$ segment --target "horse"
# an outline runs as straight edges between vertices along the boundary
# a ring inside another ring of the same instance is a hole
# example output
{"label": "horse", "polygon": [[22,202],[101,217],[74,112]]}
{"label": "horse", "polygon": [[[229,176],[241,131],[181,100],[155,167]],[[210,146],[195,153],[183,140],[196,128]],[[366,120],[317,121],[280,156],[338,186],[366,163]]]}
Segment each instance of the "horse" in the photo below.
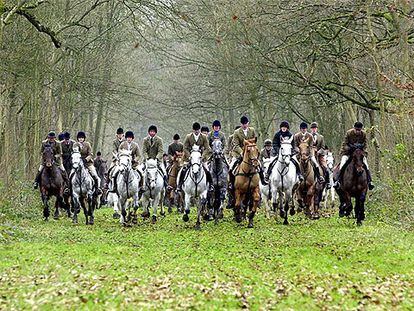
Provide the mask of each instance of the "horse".
{"label": "horse", "polygon": [[[235,200],[234,213],[236,222],[240,223],[246,217],[247,207],[249,207],[250,213],[248,217],[249,219],[248,228],[253,228],[253,220],[260,202],[259,171],[260,163],[258,158],[259,154],[259,151],[256,144],[256,139],[244,140],[243,155],[243,159],[242,161],[236,170],[234,186],[235,190]],[[243,205],[243,214],[241,209]]]}
{"label": "horse", "polygon": [[215,139],[212,143],[212,154],[210,163],[209,168],[210,173],[212,177],[213,185],[213,189],[212,194],[209,201],[209,206],[212,207],[209,213],[209,217],[214,218],[217,225],[219,218],[223,216],[223,212],[222,205],[225,199],[227,190],[227,181],[229,169],[229,166],[223,152],[223,145],[220,139]]}
{"label": "horse", "polygon": [[[298,185],[298,179],[296,169],[296,167],[292,161],[292,144],[293,136],[289,138],[282,139],[276,164],[275,164],[269,177],[273,200],[273,206],[276,211],[279,202],[279,207],[280,217],[284,218],[283,224],[288,226],[288,213],[290,208],[290,216],[292,216],[296,213],[293,205],[290,207],[288,203],[291,203],[293,194]],[[278,199],[278,203],[277,203],[276,199]]]}
{"label": "horse", "polygon": [[77,216],[80,211],[80,207],[82,207],[85,215],[86,221],[86,225],[94,225],[94,211],[95,205],[94,201],[97,199],[94,196],[94,182],[92,177],[86,168],[82,159],[80,152],[76,150],[72,154],[72,170],[70,178],[72,192],[73,204],[73,223],[78,224],[78,216]]}
{"label": "horse", "polygon": [[[204,170],[202,162],[202,155],[199,146],[194,145],[191,152],[190,157],[190,169],[187,170],[183,180],[183,186],[185,206],[184,209],[183,221],[188,222],[189,220],[190,206],[192,197],[200,199],[200,204],[198,205],[197,216],[197,221],[195,227],[196,231],[200,229],[201,220],[201,214],[206,213],[207,199],[208,186],[207,181],[207,176]],[[183,172],[180,170],[180,174]]]}
{"label": "horse", "polygon": [[157,219],[157,208],[159,204],[161,208],[160,216],[165,216],[164,205],[163,207],[164,185],[164,181],[162,173],[159,169],[157,163],[157,159],[149,159],[146,161],[146,165],[143,176],[144,180],[143,189],[142,199],[142,203],[144,210],[143,216],[147,218],[150,214],[149,211],[149,207],[152,206],[152,224],[156,223]]}
{"label": "horse", "polygon": [[64,182],[61,171],[57,165],[56,166],[53,150],[51,146],[46,146],[42,154],[43,168],[40,179],[40,188],[41,198],[44,206],[43,213],[44,219],[47,221],[50,215],[49,206],[49,201],[50,197],[54,196],[56,197],[54,219],[59,219],[59,207],[64,208],[67,212],[70,218],[70,211],[69,207],[65,203],[63,197],[64,186]]}
{"label": "horse", "polygon": [[334,182],[334,173],[335,160],[332,152],[328,152],[326,156],[325,155],[326,162],[327,168],[326,166],[328,179],[327,183],[329,186],[329,188],[325,187],[323,192],[322,195],[322,200],[324,203],[324,208],[326,209],[327,208],[328,200],[330,200],[330,204],[331,208],[334,206],[335,198],[335,190],[333,186]]}
{"label": "horse", "polygon": [[[131,151],[127,150],[122,150],[118,153],[119,163],[116,169],[117,169],[116,186],[117,192],[112,195],[112,198],[114,206],[114,210],[121,210],[120,223],[125,226],[128,226],[130,221],[137,224],[137,217],[136,212],[138,208],[138,198],[140,175],[132,166],[132,160]],[[131,214],[129,201],[133,201],[134,209]]]}
{"label": "horse", "polygon": [[317,181],[311,159],[311,148],[306,140],[299,144],[299,165],[302,173],[305,179],[299,184],[297,191],[297,197],[300,208],[305,208],[305,215],[313,219],[319,219],[319,199],[316,186]]}
{"label": "horse", "polygon": [[340,217],[349,216],[352,210],[352,198],[355,198],[355,217],[357,220],[357,225],[362,225],[362,222],[365,218],[365,209],[364,205],[368,188],[368,178],[365,166],[363,162],[364,152],[361,145],[357,144],[352,147],[351,156],[347,163],[349,163],[344,170],[340,184],[340,186],[337,190],[340,201],[339,214]]}
{"label": "horse", "polygon": [[105,186],[107,175],[107,161],[102,159],[98,160],[95,160],[94,163],[97,173],[100,179],[100,189],[104,189],[102,195],[100,195],[98,199],[99,203],[98,209],[99,208],[107,203],[105,199],[106,197],[106,192],[107,190]]}
{"label": "horse", "polygon": [[183,153],[181,152],[173,156],[171,165],[167,170],[168,180],[168,184],[167,188],[166,195],[168,202],[168,212],[171,213],[172,211],[172,206],[176,204],[178,212],[182,212],[183,202],[181,193],[176,193],[178,179],[177,178],[180,170],[183,165]]}
{"label": "horse", "polygon": [[[263,184],[261,180],[259,186],[260,186],[261,202],[263,202],[265,208],[266,216],[269,220],[270,216],[270,207],[269,203],[271,196],[270,189],[270,185],[268,184]],[[263,171],[266,172],[271,164],[275,158],[271,157],[272,158],[264,158],[262,163]]]}

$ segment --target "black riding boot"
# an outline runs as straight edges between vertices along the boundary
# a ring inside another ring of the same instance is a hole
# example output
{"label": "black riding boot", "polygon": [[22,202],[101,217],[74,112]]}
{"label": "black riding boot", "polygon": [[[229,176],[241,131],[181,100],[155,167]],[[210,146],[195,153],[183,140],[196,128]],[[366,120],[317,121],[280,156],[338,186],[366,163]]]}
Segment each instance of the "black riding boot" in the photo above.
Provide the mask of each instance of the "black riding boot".
{"label": "black riding boot", "polygon": [[372,183],[371,173],[369,169],[366,168],[368,183],[368,188],[369,190],[373,190],[375,186]]}
{"label": "black riding boot", "polygon": [[269,178],[274,166],[275,166],[276,163],[278,159],[277,156],[270,164],[264,176],[264,180],[265,180],[267,184],[269,182]]}
{"label": "black riding boot", "polygon": [[324,182],[324,178],[321,175],[319,169],[316,165],[312,163],[312,164],[314,171],[314,172],[319,183],[323,183]]}
{"label": "black riding boot", "polygon": [[188,168],[185,166],[184,166],[181,171],[179,179],[177,184],[177,188],[176,190],[177,192],[181,192],[182,190],[182,185],[184,181],[184,178],[186,174]]}
{"label": "black riding boot", "polygon": [[96,176],[92,176],[92,177],[94,181],[94,185],[95,193],[98,195],[102,194],[102,190],[100,188],[99,181],[97,177]]}
{"label": "black riding boot", "polygon": [[303,175],[301,173],[300,167],[298,162],[292,157],[292,161],[295,166],[297,175],[299,181],[302,182],[304,179]]}
{"label": "black riding boot", "polygon": [[68,176],[66,171],[61,169],[60,168],[62,175],[62,177],[64,181],[64,192],[67,196],[70,192],[70,188],[69,190],[70,185]]}
{"label": "black riding boot", "polygon": [[37,189],[40,183],[40,179],[42,171],[43,170],[39,171],[38,171],[35,178],[33,185],[34,189]]}

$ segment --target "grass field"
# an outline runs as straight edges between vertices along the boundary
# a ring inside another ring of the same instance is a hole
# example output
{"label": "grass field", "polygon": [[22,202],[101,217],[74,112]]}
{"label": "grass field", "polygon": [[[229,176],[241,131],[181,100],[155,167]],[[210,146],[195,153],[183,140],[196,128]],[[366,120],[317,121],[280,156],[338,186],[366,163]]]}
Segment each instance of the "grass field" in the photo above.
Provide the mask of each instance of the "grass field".
{"label": "grass field", "polygon": [[204,223],[201,231],[194,231],[194,210],[189,223],[184,223],[176,212],[160,219],[154,226],[148,220],[130,228],[122,228],[118,222],[112,219],[112,211],[107,208],[96,211],[95,226],[85,226],[81,215],[80,225],[72,225],[67,218],[42,222],[40,206],[28,207],[36,217],[3,217],[3,223],[15,234],[0,243],[0,309],[8,310],[19,309],[138,309],[237,309],[241,308],[258,309],[412,309],[414,305],[414,237],[412,233],[371,219],[368,207],[367,220],[362,227],[356,227],[352,219],[339,219],[336,214],[316,221],[307,220],[301,214],[293,217],[290,226],[282,226],[280,219],[265,220],[262,210],[257,217],[254,229],[247,229],[246,224],[238,225],[233,222],[231,213],[227,210],[224,219],[219,225]]}

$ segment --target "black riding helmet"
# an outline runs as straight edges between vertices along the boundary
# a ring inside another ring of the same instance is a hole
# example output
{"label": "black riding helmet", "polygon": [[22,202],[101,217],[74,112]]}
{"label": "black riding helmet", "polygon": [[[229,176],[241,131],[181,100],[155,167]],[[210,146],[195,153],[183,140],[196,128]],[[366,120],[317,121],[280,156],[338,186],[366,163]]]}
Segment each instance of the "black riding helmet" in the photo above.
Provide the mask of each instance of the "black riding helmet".
{"label": "black riding helmet", "polygon": [[123,128],[118,128],[116,132],[116,134],[123,134],[124,132]]}
{"label": "black riding helmet", "polygon": [[49,138],[56,138],[56,133],[54,131],[50,131],[47,136]]}
{"label": "black riding helmet", "polygon": [[197,131],[201,129],[201,127],[199,123],[198,122],[194,122],[192,127],[194,131]]}
{"label": "black riding helmet", "polygon": [[358,129],[362,129],[363,127],[363,123],[359,121],[357,121],[356,123],[355,121],[354,128]]}
{"label": "black riding helmet", "polygon": [[173,137],[173,140],[179,140],[180,138],[179,134],[175,134]]}
{"label": "black riding helmet", "polygon": [[125,134],[125,138],[130,138],[134,139],[134,133],[131,131],[127,131]]}
{"label": "black riding helmet", "polygon": [[86,135],[85,132],[81,131],[80,130],[77,134],[77,139],[82,138],[86,139]]}
{"label": "black riding helmet", "polygon": [[305,129],[306,128],[307,129],[308,128],[308,124],[305,122],[301,122],[300,127],[300,129]]}
{"label": "black riding helmet", "polygon": [[249,123],[249,120],[247,116],[242,116],[240,120],[241,125],[242,124],[246,124]]}
{"label": "black riding helmet", "polygon": [[212,124],[212,128],[213,127],[217,126],[221,128],[221,122],[218,120],[214,120]]}
{"label": "black riding helmet", "polygon": [[290,128],[289,122],[285,120],[280,123],[280,128],[285,127],[288,129]]}
{"label": "black riding helmet", "polygon": [[154,132],[157,133],[157,127],[154,125],[150,125],[148,129],[148,132],[152,131],[156,131]]}

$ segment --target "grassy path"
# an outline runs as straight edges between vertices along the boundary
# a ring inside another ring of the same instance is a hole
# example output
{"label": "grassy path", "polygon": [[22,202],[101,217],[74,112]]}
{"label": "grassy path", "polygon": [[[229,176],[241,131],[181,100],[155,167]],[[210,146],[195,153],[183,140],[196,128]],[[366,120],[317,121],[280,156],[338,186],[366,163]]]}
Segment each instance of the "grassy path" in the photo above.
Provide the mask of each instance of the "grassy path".
{"label": "grassy path", "polygon": [[351,219],[339,219],[336,215],[316,221],[306,220],[300,215],[293,218],[290,226],[284,226],[278,221],[265,219],[261,213],[257,216],[254,230],[233,223],[230,213],[226,211],[225,219],[217,227],[212,223],[204,224],[200,232],[193,230],[194,210],[190,223],[184,224],[179,214],[168,215],[154,226],[146,222],[132,228],[121,228],[118,222],[111,218],[111,209],[97,210],[95,226],[73,225],[65,217],[58,221],[22,220],[13,223],[19,232],[11,242],[0,245],[0,309],[32,309],[36,306],[45,309],[94,309],[101,307],[105,309],[172,308],[216,309],[220,308],[281,309],[358,309],[411,309],[414,305],[414,234],[368,219],[362,227],[356,227]]}

